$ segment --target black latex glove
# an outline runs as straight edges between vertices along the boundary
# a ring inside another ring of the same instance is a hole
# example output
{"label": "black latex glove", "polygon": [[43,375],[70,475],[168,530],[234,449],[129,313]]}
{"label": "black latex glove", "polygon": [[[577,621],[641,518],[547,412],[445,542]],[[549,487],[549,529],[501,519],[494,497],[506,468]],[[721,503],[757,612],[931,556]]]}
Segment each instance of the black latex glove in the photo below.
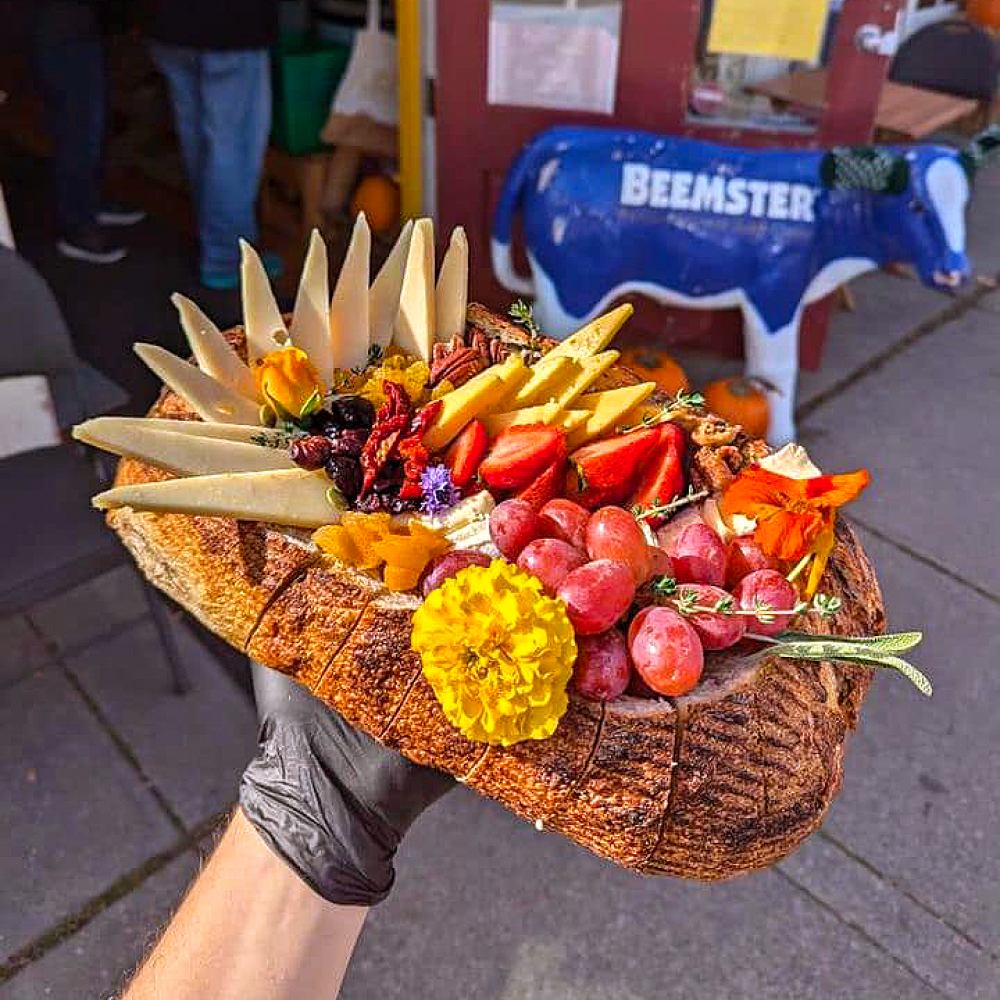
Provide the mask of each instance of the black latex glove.
{"label": "black latex glove", "polygon": [[269,846],[287,862],[315,891],[333,903],[370,906],[386,898],[394,879],[393,856],[403,836],[420,813],[454,785],[454,779],[438,771],[412,763],[356,729],[299,684],[276,671],[252,663],[253,681],[260,722],[258,753],[243,775],[239,797],[243,813]]}

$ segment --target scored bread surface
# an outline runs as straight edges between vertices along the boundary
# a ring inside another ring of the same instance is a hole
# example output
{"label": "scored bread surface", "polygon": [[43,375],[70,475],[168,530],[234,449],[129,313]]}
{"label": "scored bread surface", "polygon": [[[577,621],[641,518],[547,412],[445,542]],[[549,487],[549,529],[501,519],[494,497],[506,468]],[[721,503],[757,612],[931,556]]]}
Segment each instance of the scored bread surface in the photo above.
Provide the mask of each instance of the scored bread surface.
{"label": "scored bread surface", "polygon": [[[734,653],[710,654],[700,686],[681,698],[591,703],[571,693],[569,707],[552,738],[500,748],[470,742],[446,720],[409,644],[415,596],[392,594],[367,575],[323,557],[304,532],[228,518],[138,512],[126,507],[111,511],[107,517],[148,579],[221,637],[256,660],[291,675],[351,722],[416,762],[443,769],[530,821],[563,833],[598,854],[637,872],[719,880],[762,868],[787,855],[816,828],[841,784],[846,733],[854,727],[873,672],[866,667],[768,658],[751,662]],[[832,622],[810,615],[808,629],[819,634],[873,634],[885,628],[881,594],[871,567],[851,529],[841,521],[822,589],[844,603]],[[168,474],[131,459],[121,460],[116,481],[120,485],[170,478]],[[191,418],[183,402],[165,389],[150,415]],[[472,305],[469,320],[514,338],[509,324]],[[605,386],[633,381],[620,368],[606,376]]]}

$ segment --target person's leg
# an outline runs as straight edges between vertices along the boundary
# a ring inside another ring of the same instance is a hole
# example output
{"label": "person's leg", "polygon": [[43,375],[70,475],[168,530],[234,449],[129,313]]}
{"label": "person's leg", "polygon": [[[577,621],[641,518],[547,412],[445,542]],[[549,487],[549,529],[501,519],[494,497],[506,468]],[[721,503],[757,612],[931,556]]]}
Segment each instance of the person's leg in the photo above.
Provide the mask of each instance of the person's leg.
{"label": "person's leg", "polygon": [[204,171],[205,147],[200,91],[201,55],[197,50],[150,42],[150,54],[155,64],[166,80],[169,90],[175,118],[175,126],[185,167],[191,188],[196,213],[200,211],[202,179]]}
{"label": "person's leg", "polygon": [[69,0],[45,0],[37,7],[34,28],[35,65],[42,85],[52,142],[52,161],[57,217],[64,234],[75,233],[94,227],[100,200],[100,169],[105,123],[106,82],[101,38],[93,8],[86,4]]}
{"label": "person's leg", "polygon": [[255,207],[271,120],[271,96],[269,58],[265,49],[233,52],[205,52],[202,57],[201,96],[206,151],[200,212],[200,231],[202,248],[201,269],[204,276],[237,274],[239,265],[238,239],[242,237],[252,242],[257,238]]}

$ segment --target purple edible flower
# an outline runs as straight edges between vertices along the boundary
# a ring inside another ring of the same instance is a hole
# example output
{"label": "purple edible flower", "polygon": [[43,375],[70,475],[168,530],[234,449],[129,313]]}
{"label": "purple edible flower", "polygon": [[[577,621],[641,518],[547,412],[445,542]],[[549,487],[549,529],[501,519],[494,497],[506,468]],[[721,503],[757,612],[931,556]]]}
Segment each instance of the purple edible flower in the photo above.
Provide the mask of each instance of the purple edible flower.
{"label": "purple edible flower", "polygon": [[453,483],[450,472],[444,465],[437,465],[426,468],[421,476],[421,486],[424,498],[421,505],[421,510],[429,514],[436,514],[456,504],[461,497],[460,491]]}

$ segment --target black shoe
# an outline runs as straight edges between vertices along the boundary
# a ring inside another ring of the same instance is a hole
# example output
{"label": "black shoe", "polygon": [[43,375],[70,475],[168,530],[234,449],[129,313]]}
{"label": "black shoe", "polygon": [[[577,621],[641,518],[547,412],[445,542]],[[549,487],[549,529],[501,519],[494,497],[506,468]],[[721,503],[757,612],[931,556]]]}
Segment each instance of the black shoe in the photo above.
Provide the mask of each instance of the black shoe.
{"label": "black shoe", "polygon": [[103,232],[95,226],[67,232],[57,241],[57,249],[60,254],[69,258],[99,264],[109,264],[118,262],[126,256],[127,249],[111,242]]}
{"label": "black shoe", "polygon": [[111,202],[103,205],[97,213],[97,221],[100,225],[109,226],[129,226],[139,223],[147,217],[147,213],[142,209],[129,208],[120,204]]}

